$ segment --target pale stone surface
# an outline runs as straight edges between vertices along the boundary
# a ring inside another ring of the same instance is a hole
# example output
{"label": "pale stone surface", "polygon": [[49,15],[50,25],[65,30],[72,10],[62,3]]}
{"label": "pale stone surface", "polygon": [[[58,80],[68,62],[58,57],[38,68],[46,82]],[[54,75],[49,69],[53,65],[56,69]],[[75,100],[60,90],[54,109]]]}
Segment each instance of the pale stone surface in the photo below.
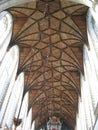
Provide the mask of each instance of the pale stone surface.
{"label": "pale stone surface", "polygon": [[94,130],[98,130],[98,119],[97,119],[94,129]]}
{"label": "pale stone surface", "polygon": [[5,2],[3,2],[3,0],[0,2],[0,11],[2,11],[10,7],[24,3],[34,1],[36,0],[5,0]]}

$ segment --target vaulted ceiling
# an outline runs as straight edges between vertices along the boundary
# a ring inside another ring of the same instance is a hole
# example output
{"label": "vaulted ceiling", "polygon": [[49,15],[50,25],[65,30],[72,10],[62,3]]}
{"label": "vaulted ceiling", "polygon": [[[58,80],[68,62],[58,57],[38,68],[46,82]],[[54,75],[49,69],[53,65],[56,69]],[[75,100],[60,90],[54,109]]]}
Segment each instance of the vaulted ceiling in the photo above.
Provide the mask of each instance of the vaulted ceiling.
{"label": "vaulted ceiling", "polygon": [[67,125],[73,130],[75,125],[76,119],[76,114],[78,110],[78,98],[81,94],[80,77],[80,73],[84,74],[83,69],[83,45],[88,44],[86,36],[86,16],[87,8],[83,5],[75,3],[70,2],[66,2],[58,0],[38,0],[40,1],[28,3],[7,9],[12,14],[14,22],[13,29],[13,34],[12,39],[10,43],[10,47],[17,44],[20,49],[20,61],[19,65],[18,74],[25,71],[25,85],[24,94],[29,91],[30,94],[29,99],[29,109],[32,108],[33,120],[35,120],[36,130],[39,126],[39,125],[47,121],[49,117],[54,116],[59,117],[61,121]]}

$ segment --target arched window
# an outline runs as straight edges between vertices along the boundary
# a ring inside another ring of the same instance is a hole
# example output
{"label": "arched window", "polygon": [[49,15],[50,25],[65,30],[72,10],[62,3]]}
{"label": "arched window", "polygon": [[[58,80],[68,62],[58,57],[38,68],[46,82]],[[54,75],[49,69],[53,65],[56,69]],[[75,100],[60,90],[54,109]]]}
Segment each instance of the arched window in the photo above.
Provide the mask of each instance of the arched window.
{"label": "arched window", "polygon": [[25,127],[26,120],[27,116],[28,109],[29,97],[29,92],[27,92],[24,97],[21,108],[19,116],[19,119],[22,119],[22,123],[15,129],[17,130],[24,129]]}
{"label": "arched window", "polygon": [[14,84],[17,71],[19,60],[19,51],[18,46],[14,46],[8,51],[10,52],[7,52],[4,58],[0,67],[0,87],[1,85],[0,92],[0,123],[2,126],[2,122],[4,115],[4,114],[6,110],[10,96],[12,92],[13,84]]}
{"label": "arched window", "polygon": [[31,108],[27,116],[25,125],[24,130],[30,130],[31,128],[32,116],[32,110]]}
{"label": "arched window", "polygon": [[18,77],[16,81],[15,82],[14,86],[12,90],[12,94],[10,96],[9,103],[8,101],[8,106],[6,110],[4,118],[2,124],[3,128],[5,125],[9,126],[7,127],[11,129],[13,122],[15,114],[16,113],[20,110],[18,109],[17,111],[17,105],[18,107],[19,100],[21,96],[22,93],[23,95],[24,81],[24,75],[22,72]]}
{"label": "arched window", "polygon": [[31,129],[32,130],[36,129],[35,128],[35,121],[33,121]]}
{"label": "arched window", "polygon": [[1,62],[5,54],[10,41],[12,33],[12,29],[13,25],[12,22],[12,18],[10,14],[6,11],[4,11],[0,13],[0,62]]}
{"label": "arched window", "polygon": [[97,45],[98,41],[98,25],[92,15],[90,10],[89,9],[87,16],[87,28],[88,38],[90,46],[90,48],[91,46],[93,51],[93,47],[97,56],[98,56],[98,43]]}
{"label": "arched window", "polygon": [[[17,118],[19,114],[22,100],[24,88],[24,73],[23,72],[19,75],[21,75],[21,80],[22,81],[18,80],[18,86],[20,86],[20,90],[19,91],[20,93],[18,101],[17,109],[15,114],[15,118]],[[21,83],[21,84],[20,85],[20,83]]]}
{"label": "arched window", "polygon": [[7,52],[5,57],[0,67],[0,109],[1,107],[3,102],[7,91],[8,90],[11,79],[14,72],[15,66],[18,64],[19,60],[19,51],[18,46],[16,46],[12,47],[9,51],[10,52]]}
{"label": "arched window", "polygon": [[9,100],[12,90],[12,88],[13,88],[16,76],[18,65],[18,63],[17,63],[14,70],[12,78],[10,82],[10,85],[9,86],[6,94],[3,102],[1,107],[0,114],[0,125],[4,116],[4,114],[6,110]]}
{"label": "arched window", "polygon": [[94,1],[92,5],[93,5],[93,8],[90,8],[90,11],[98,26],[98,21],[97,17],[98,13],[98,5],[97,0],[96,1],[95,3],[95,0]]}
{"label": "arched window", "polygon": [[89,86],[87,78],[87,76],[84,81],[83,77],[81,77],[82,79],[81,80],[82,84],[81,88],[82,86],[81,94],[82,92],[81,97],[82,95],[82,101],[84,108],[85,116],[85,120],[87,125],[87,129],[88,129],[92,128],[93,124],[94,120],[93,122],[94,118],[93,120],[94,116],[93,118],[94,114],[94,112],[92,115],[93,110],[92,112],[92,108],[91,104],[92,106],[91,99],[89,90]]}
{"label": "arched window", "polygon": [[90,51],[89,52],[85,46],[84,53],[85,53],[85,57],[88,57],[88,60],[85,59],[84,61],[86,66],[87,74],[87,75],[89,78],[90,87],[91,91],[92,100],[94,108],[94,110],[95,110],[98,103],[98,36],[97,38],[98,34],[98,25],[95,20],[97,20],[93,18],[95,17],[93,17],[91,12],[89,10],[87,17],[87,29],[88,39],[90,47]]}

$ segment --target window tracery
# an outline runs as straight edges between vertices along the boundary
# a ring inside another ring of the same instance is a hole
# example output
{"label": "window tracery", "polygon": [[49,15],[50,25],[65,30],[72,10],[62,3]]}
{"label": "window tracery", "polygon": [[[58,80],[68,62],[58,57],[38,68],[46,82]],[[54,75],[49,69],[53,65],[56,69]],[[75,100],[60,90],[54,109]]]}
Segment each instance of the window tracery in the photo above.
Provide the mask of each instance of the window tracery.
{"label": "window tracery", "polygon": [[12,18],[10,14],[11,13],[6,12],[8,11],[4,11],[0,13],[0,30],[3,30],[1,31],[0,32],[0,62],[1,62],[6,52],[8,46],[11,39],[12,31],[12,26],[13,26],[12,22]]}

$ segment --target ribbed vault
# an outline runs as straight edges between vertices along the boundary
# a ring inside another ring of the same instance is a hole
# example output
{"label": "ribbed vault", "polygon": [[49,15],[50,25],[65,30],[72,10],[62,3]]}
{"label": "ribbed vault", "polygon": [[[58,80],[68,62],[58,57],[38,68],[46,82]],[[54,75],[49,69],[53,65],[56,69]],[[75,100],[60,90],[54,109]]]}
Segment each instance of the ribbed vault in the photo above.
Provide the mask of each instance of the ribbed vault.
{"label": "ribbed vault", "polygon": [[32,108],[33,116],[33,120],[35,120],[36,128],[38,128],[40,124],[46,122],[48,118],[54,115],[58,117],[73,130],[75,125],[76,114],[78,109],[78,98],[81,93],[80,90],[80,73],[84,74],[83,73],[83,44],[87,44],[86,31],[86,22],[85,18],[87,10],[87,8],[80,4],[69,2],[65,2],[58,0],[52,0],[51,2],[47,2],[47,0],[40,0],[40,1],[28,3],[14,7],[7,10],[12,14],[14,21],[13,32],[13,36],[11,41],[10,46],[17,44],[20,49],[20,63],[18,71],[18,74],[23,71],[25,74],[25,87],[24,94],[29,91],[30,95],[29,100],[29,109]]}

